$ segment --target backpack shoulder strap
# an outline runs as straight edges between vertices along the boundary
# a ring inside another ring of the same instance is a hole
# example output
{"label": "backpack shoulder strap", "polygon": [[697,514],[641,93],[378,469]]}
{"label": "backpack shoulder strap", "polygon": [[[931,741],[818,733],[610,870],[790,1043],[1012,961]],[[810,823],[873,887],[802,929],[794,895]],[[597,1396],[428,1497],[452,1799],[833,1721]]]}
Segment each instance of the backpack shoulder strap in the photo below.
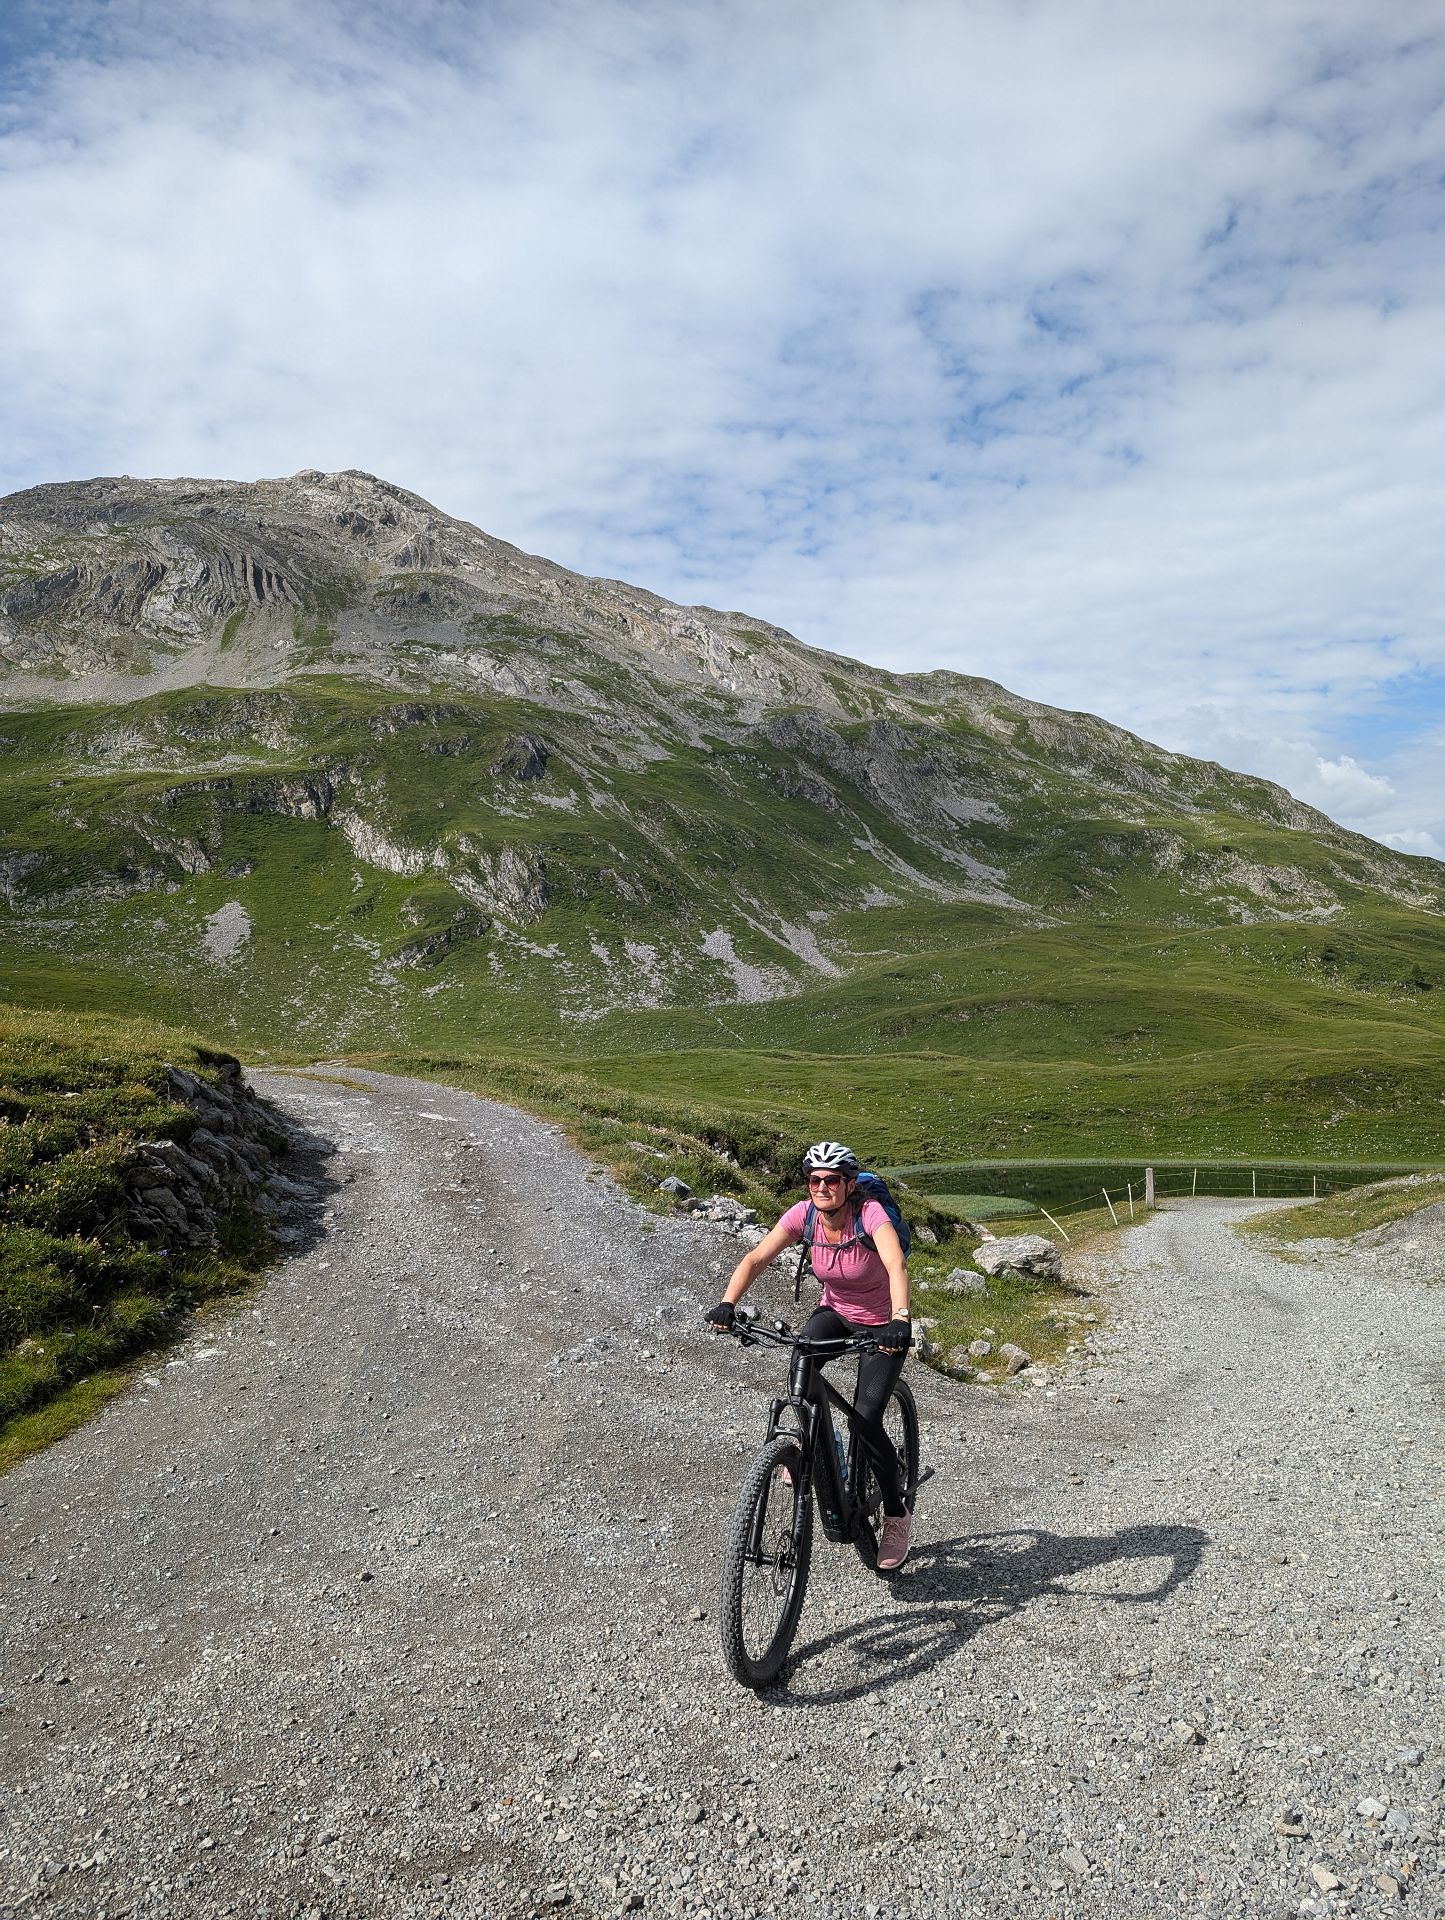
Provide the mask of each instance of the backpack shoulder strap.
{"label": "backpack shoulder strap", "polygon": [[816,1208],[810,1200],[806,1207],[803,1224],[803,1235],[795,1272],[793,1294],[795,1304],[800,1300],[802,1279],[805,1271],[812,1271],[812,1248],[816,1227]]}
{"label": "backpack shoulder strap", "polygon": [[862,1217],[863,1209],[868,1200],[875,1197],[871,1194],[855,1194],[854,1225],[854,1239],[876,1253],[876,1245],[873,1235],[863,1230]]}

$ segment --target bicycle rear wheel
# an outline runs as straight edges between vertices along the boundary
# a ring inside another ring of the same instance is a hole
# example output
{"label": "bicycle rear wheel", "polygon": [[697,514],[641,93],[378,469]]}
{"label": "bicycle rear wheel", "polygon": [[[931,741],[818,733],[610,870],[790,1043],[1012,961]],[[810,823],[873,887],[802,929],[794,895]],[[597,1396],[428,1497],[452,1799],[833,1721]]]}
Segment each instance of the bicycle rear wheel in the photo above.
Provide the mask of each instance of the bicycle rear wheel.
{"label": "bicycle rear wheel", "polygon": [[[913,1512],[920,1471],[919,1425],[915,1401],[908,1383],[901,1378],[895,1385],[883,1413],[883,1426],[897,1456],[899,1474],[905,1505]],[[883,1520],[883,1493],[871,1464],[860,1446],[858,1452],[862,1474],[860,1489],[861,1518],[855,1544],[866,1566],[876,1572],[879,1539]]]}
{"label": "bicycle rear wheel", "polygon": [[812,1549],[812,1504],[802,1499],[803,1455],[797,1438],[781,1434],[767,1444],[752,1465],[742,1487],[725,1547],[720,1612],[721,1645],[731,1674],[742,1684],[756,1689],[770,1684],[782,1669],[793,1640],[804,1599]]}

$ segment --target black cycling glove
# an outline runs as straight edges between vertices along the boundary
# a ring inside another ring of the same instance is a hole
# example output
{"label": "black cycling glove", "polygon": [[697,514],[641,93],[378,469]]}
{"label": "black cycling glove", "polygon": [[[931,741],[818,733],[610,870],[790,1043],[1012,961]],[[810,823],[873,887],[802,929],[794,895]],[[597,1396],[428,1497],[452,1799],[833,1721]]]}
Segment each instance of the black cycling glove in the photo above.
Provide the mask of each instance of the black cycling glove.
{"label": "black cycling glove", "polygon": [[728,1330],[734,1326],[736,1316],[734,1303],[724,1300],[712,1309],[705,1317],[708,1324],[720,1330]]}
{"label": "black cycling glove", "polygon": [[906,1318],[894,1318],[884,1327],[880,1329],[877,1336],[880,1349],[889,1352],[907,1352],[913,1341],[913,1332],[911,1320]]}

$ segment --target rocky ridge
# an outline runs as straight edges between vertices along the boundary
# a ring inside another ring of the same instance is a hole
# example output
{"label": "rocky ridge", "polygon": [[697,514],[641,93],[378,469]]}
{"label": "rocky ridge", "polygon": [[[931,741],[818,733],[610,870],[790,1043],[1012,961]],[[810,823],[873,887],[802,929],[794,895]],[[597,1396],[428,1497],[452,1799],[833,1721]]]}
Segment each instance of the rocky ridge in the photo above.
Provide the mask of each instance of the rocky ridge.
{"label": "rocky ridge", "polygon": [[[721,694],[743,720],[783,708],[769,736],[885,789],[914,741],[898,732],[955,709],[1005,748],[1020,728],[1063,770],[1133,795],[1202,800],[1217,783],[1220,768],[1160,749],[1095,716],[1056,711],[986,680],[944,672],[897,676],[803,644],[780,628],[747,614],[678,606],[640,587],[577,575],[445,514],[417,495],[365,473],[304,470],[289,478],[248,482],[114,478],[41,486],[0,499],[0,696],[4,701],[126,699],[154,687],[277,686],[318,664],[391,683],[448,681],[612,717],[620,704],[595,672],[650,718],[715,722],[728,709],[687,696]],[[1331,822],[1272,783],[1235,776],[1259,816],[1298,830],[1338,832]],[[956,821],[989,816],[997,804],[988,794],[949,789],[940,811]],[[861,719],[879,721],[859,761],[829,729]],[[936,770],[918,764],[908,770],[914,786]]]}

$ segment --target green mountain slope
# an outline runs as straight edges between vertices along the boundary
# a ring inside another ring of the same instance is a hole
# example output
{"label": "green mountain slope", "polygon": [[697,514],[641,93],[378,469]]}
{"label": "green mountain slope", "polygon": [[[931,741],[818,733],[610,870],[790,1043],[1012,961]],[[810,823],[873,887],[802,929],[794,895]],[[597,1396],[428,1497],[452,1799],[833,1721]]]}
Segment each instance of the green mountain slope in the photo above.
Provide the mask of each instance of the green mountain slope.
{"label": "green mountain slope", "polygon": [[1445,869],[1349,834],[1270,784],[1162,751],[1092,716],[1065,714],[958,675],[891,676],[815,650],[745,616],[686,608],[535,560],[366,475],[308,475],[265,483],[103,481],[35,490],[0,502],[0,951],[3,992],[16,1001],[165,1014],[248,1050],[551,1064],[638,1099],[653,1094],[869,1134],[870,1149],[905,1161],[975,1152],[1268,1151],[1423,1157],[1438,1153],[1445,966]]}

